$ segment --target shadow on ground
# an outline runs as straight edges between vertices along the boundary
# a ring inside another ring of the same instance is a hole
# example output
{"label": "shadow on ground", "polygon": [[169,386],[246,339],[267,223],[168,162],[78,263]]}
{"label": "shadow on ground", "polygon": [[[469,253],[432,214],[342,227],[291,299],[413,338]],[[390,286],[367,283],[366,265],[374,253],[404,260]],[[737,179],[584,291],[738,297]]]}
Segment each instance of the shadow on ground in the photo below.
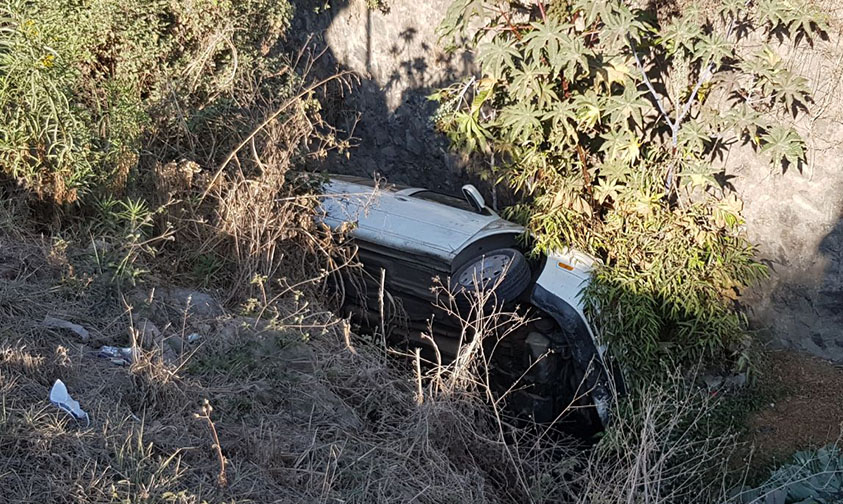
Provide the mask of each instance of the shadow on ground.
{"label": "shadow on ground", "polygon": [[[760,314],[767,327],[760,327],[761,331],[770,334],[773,346],[781,346],[805,352],[839,363],[843,363],[843,275],[843,218],[838,218],[837,222],[819,242],[815,253],[811,257],[801,258],[802,263],[786,258],[768,261],[771,272],[771,281],[777,282],[772,289],[767,306],[761,306]],[[786,226],[782,227],[781,233],[787,233]]]}
{"label": "shadow on ground", "polygon": [[342,130],[353,135],[356,146],[348,155],[333,155],[316,166],[319,170],[363,176],[383,175],[393,182],[455,193],[467,177],[460,162],[448,152],[448,139],[434,130],[433,118],[438,105],[427,97],[438,88],[455,82],[472,71],[473,57],[467,52],[448,53],[430,43],[436,38],[433,33],[450,1],[439,0],[427,2],[391,1],[388,13],[367,8],[365,2],[342,0],[331,2],[328,10],[319,7],[326,2],[297,1],[290,43],[294,47],[307,41],[316,54],[324,51],[313,70],[324,75],[340,70],[352,70],[360,77],[350,90],[341,90],[338,86],[328,90],[324,106],[326,118]]}

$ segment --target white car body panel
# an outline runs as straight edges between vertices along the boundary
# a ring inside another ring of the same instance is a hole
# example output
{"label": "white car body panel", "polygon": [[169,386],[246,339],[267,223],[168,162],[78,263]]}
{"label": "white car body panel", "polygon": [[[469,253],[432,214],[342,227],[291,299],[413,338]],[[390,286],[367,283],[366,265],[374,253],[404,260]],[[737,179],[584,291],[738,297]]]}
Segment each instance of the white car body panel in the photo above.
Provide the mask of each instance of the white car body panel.
{"label": "white car body panel", "polygon": [[[562,249],[564,250],[547,253],[547,261],[544,268],[536,281],[536,285],[548,291],[554,296],[570,305],[583,321],[588,321],[584,313],[582,295],[583,290],[590,281],[592,269],[598,264],[598,260],[580,251],[572,249]],[[609,421],[610,399],[606,394],[594,394],[593,399],[597,412],[604,424]],[[601,361],[605,359],[606,346],[600,343],[590,324],[584,323],[585,327],[597,353],[596,357]]]}
{"label": "white car body panel", "polygon": [[[582,252],[572,249],[564,249],[560,251],[554,251],[547,254],[547,262],[536,283],[562,299],[575,308],[581,317],[585,318],[581,293],[590,280],[591,271],[597,263],[596,259]],[[590,325],[586,325],[591,333]],[[591,335],[594,338],[593,331]]]}
{"label": "white car body panel", "polygon": [[[481,239],[500,233],[519,234],[526,232],[523,227],[505,220],[495,214],[485,215],[415,198],[410,195],[420,189],[411,188],[397,191],[372,187],[334,178],[323,187],[324,195],[321,206],[324,213],[323,221],[335,230],[345,223],[354,223],[353,237],[411,253],[434,257],[450,264],[466,246]],[[578,313],[584,317],[580,292],[590,278],[591,271],[598,260],[573,248],[549,253],[547,263],[536,283],[577,309]],[[572,269],[563,268],[560,263],[571,267]]]}
{"label": "white car body panel", "polygon": [[322,207],[325,214],[324,222],[335,229],[347,221],[357,224],[351,235],[358,239],[380,244],[411,253],[435,257],[448,264],[468,245],[486,237],[501,233],[518,234],[524,231],[523,227],[506,221],[495,215],[484,215],[412,197],[411,193],[420,189],[407,189],[400,191],[377,189],[364,185],[333,178],[324,188]]}

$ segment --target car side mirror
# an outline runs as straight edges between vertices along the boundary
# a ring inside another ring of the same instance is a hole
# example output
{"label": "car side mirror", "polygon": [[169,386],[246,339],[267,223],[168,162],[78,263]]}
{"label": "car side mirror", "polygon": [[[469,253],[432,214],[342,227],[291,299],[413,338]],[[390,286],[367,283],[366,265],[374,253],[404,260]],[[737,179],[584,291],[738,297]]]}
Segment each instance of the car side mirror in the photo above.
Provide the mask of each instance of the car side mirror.
{"label": "car side mirror", "polygon": [[486,205],[485,200],[477,188],[471,184],[467,184],[462,186],[462,192],[466,200],[474,207],[477,212],[481,212],[486,209]]}

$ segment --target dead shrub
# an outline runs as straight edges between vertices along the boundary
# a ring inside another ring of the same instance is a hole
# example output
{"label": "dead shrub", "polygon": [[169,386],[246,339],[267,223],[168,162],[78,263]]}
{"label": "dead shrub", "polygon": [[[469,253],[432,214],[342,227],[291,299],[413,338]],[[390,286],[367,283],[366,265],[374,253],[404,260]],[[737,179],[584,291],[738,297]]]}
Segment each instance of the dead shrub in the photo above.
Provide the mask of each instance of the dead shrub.
{"label": "dead shrub", "polygon": [[715,424],[712,419],[718,400],[707,391],[697,387],[693,380],[676,372],[664,383],[651,383],[616,402],[614,422],[589,457],[578,477],[577,486],[581,489],[575,501],[581,503],[604,502],[631,502],[649,504],[726,502],[730,485],[736,483],[733,460],[737,447],[736,434]]}
{"label": "dead shrub", "polygon": [[151,174],[158,199],[165,196],[174,200],[162,217],[159,226],[177,230],[169,258],[174,262],[176,271],[190,271],[200,261],[213,263],[214,286],[226,286],[226,299],[243,301],[252,298],[266,305],[268,300],[280,292],[288,294],[320,281],[348,260],[348,255],[337,248],[329,233],[315,223],[320,177],[296,170],[305,157],[324,156],[329,149],[347,149],[347,143],[337,138],[334,131],[321,117],[319,103],[313,96],[327,84],[337,82],[343,87],[348,75],[338,74],[314,82],[309,80],[307,74],[316,56],[303,51],[295,61],[290,61],[288,71],[293,72],[299,64],[304,74],[294,78],[295,85],[289,93],[280,97],[269,97],[261,94],[260,76],[248,83],[244,93],[252,92],[256,105],[249,110],[251,130],[236,141],[226,155],[217,152],[212,170],[190,161],[157,164]]}

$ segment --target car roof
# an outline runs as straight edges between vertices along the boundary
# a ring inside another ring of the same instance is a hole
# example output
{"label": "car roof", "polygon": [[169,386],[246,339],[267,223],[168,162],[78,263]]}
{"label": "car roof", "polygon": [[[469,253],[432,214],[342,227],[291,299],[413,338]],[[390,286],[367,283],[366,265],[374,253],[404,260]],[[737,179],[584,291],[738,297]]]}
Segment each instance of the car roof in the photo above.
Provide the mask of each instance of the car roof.
{"label": "car roof", "polygon": [[415,254],[435,257],[450,264],[462,250],[481,239],[498,234],[519,234],[524,232],[524,227],[505,220],[494,214],[486,215],[411,196],[424,189],[385,185],[374,186],[369,182],[344,176],[330,178],[324,186],[321,204],[324,222],[333,228],[337,228],[346,222],[357,223],[351,234],[355,238]]}

